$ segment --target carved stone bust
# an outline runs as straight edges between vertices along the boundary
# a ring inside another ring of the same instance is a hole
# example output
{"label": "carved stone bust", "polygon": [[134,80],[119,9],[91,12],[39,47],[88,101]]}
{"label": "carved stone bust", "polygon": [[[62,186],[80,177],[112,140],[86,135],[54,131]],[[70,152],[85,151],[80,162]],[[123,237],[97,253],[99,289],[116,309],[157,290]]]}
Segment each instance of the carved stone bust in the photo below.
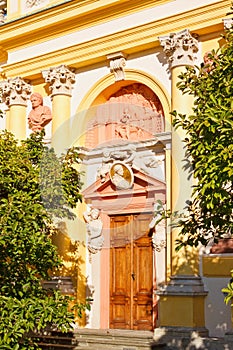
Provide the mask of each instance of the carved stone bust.
{"label": "carved stone bust", "polygon": [[43,106],[43,100],[42,96],[38,93],[33,93],[30,98],[30,100],[32,104],[32,109],[28,117],[29,128],[34,132],[38,132],[42,130],[52,119],[52,114],[50,108],[46,106]]}

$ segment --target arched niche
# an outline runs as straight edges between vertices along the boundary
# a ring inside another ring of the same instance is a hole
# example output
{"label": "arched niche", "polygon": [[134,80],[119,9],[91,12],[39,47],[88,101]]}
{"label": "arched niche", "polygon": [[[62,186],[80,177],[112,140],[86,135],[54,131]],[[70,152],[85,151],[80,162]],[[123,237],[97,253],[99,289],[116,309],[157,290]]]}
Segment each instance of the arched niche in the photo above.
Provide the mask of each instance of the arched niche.
{"label": "arched niche", "polygon": [[[164,131],[170,131],[170,103],[168,95],[163,86],[153,77],[147,73],[133,70],[125,70],[125,80],[117,82],[114,81],[114,77],[110,74],[98,81],[83,99],[77,111],[75,121],[82,136],[81,144],[88,148],[92,148],[98,145],[105,145],[112,142],[142,141],[148,139],[153,138],[156,133],[160,133]],[[73,131],[78,128],[72,127]]]}
{"label": "arched niche", "polygon": [[[92,119],[89,120],[87,127],[86,139],[85,146],[89,148],[93,148],[101,144],[108,144],[113,142],[136,141],[142,141],[154,138],[154,135],[165,131],[164,114],[162,105],[158,97],[150,88],[143,84],[134,82],[119,88],[115,93],[110,94],[106,102],[96,106],[95,114]],[[107,92],[103,90],[103,94],[106,96]]]}

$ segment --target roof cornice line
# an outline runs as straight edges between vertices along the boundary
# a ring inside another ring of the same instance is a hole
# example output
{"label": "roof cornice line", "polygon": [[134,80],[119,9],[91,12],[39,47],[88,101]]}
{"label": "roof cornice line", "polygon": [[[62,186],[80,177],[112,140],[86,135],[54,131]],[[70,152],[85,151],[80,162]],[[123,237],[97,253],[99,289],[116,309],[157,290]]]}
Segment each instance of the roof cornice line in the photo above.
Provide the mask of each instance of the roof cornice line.
{"label": "roof cornice line", "polygon": [[[52,66],[56,66],[63,62],[68,65],[78,69],[91,64],[95,64],[106,61],[106,55],[114,52],[123,51],[127,54],[131,54],[136,53],[142,50],[154,49],[160,45],[158,37],[166,35],[171,32],[177,32],[186,28],[195,33],[202,35],[223,31],[223,24],[222,19],[225,15],[226,7],[222,6],[215,6],[211,5],[197,10],[180,14],[171,18],[167,18],[140,26],[136,28],[132,28],[119,32],[82,43],[22,61],[6,65],[3,67],[7,75],[11,77],[21,74],[25,78],[30,79],[39,78],[41,69],[47,69]],[[208,20],[206,20],[206,15],[208,11]]]}
{"label": "roof cornice line", "polygon": [[[127,14],[131,12],[138,11],[155,5],[154,0],[144,0],[142,5],[141,0],[134,0],[134,2],[127,0],[83,0],[81,3],[80,0],[74,0],[69,2],[63,3],[53,8],[45,9],[8,22],[1,26],[1,45],[5,47],[7,50],[25,46],[26,45],[34,44],[43,41],[44,39],[48,40],[57,36],[67,34],[75,30],[81,30],[91,25],[92,26],[102,23],[107,19],[109,21],[115,18],[122,16],[122,13]],[[159,5],[172,0],[158,0],[157,6]]]}

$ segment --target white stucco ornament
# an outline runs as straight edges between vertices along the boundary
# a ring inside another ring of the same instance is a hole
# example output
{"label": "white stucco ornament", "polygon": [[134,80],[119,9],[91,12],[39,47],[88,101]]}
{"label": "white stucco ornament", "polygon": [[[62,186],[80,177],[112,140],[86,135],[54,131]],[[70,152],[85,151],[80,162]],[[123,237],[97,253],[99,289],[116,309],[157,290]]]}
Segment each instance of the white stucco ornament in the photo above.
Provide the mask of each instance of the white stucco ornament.
{"label": "white stucco ornament", "polygon": [[44,78],[46,82],[50,84],[50,89],[52,93],[52,96],[57,95],[67,95],[71,97],[73,84],[75,83],[75,74],[72,69],[65,65],[61,65],[56,67],[51,68],[48,70],[42,71],[43,78]]}
{"label": "white stucco ornament", "polygon": [[158,252],[160,252],[164,249],[166,248],[166,244],[165,225],[165,221],[162,217],[162,212],[164,208],[162,204],[158,202],[157,201],[154,205],[154,212],[155,214],[153,218],[149,224],[149,229],[153,231],[152,239],[153,249]]}
{"label": "white stucco ornament", "polygon": [[152,169],[157,168],[163,165],[165,158],[164,154],[157,154],[151,150],[147,150],[147,153],[140,154],[138,150],[139,147],[134,144],[129,144],[124,147],[118,148],[120,147],[115,147],[111,149],[109,148],[104,148],[103,151],[102,163],[97,171],[97,178],[101,178],[101,182],[105,182],[107,180],[109,172],[113,164],[117,162],[123,163],[124,167],[126,165],[131,169],[140,170],[146,174],[150,174]]}
{"label": "white stucco ornament", "polygon": [[111,167],[109,172],[110,176],[110,178],[114,186],[118,189],[128,189],[132,187],[134,180],[134,176],[132,171],[130,167],[124,163],[122,162],[115,162]]}
{"label": "white stucco ornament", "polygon": [[47,1],[45,0],[27,0],[26,3],[26,7],[29,8],[33,7],[34,6],[38,6]]}
{"label": "white stucco ornament", "polygon": [[88,236],[88,247],[89,253],[95,254],[96,253],[101,250],[104,243],[104,238],[102,232],[103,227],[103,223],[100,217],[100,212],[97,208],[89,207],[88,207],[86,212],[84,212],[83,217],[86,223],[86,225]]}
{"label": "white stucco ornament", "polygon": [[3,101],[7,106],[18,105],[27,106],[27,102],[31,93],[31,85],[29,84],[21,78],[19,77],[15,77],[17,78],[10,78],[4,81],[0,82],[0,89],[2,92],[2,97]]}
{"label": "white stucco ornament", "polygon": [[223,19],[224,29],[226,29],[224,30],[229,29],[227,30],[232,29],[233,25],[233,18],[227,18]]}
{"label": "white stucco ornament", "polygon": [[124,68],[126,64],[126,61],[125,56],[122,52],[118,52],[118,53],[111,54],[106,57],[110,60],[110,72],[114,74],[115,80],[116,81],[126,80],[125,79],[125,77]]}
{"label": "white stucco ornament", "polygon": [[168,59],[172,67],[183,65],[194,65],[196,58],[196,54],[198,51],[199,46],[198,43],[198,36],[195,34],[191,34],[189,30],[186,29],[176,33],[171,33],[167,36],[159,37],[160,42],[164,49],[165,54],[168,56]]}
{"label": "white stucco ornament", "polygon": [[46,0],[27,0],[26,2],[26,6],[27,8],[31,8],[35,6],[38,6],[48,1]]}

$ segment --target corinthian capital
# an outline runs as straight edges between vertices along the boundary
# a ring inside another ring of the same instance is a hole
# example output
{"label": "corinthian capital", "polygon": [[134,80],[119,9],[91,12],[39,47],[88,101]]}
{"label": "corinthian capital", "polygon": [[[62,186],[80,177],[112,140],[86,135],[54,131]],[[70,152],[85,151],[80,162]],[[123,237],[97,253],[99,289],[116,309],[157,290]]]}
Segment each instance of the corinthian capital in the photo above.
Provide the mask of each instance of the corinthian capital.
{"label": "corinthian capital", "polygon": [[163,47],[166,54],[171,65],[171,67],[183,65],[194,65],[196,57],[196,53],[198,52],[198,44],[197,35],[190,33],[188,29],[183,30],[177,33],[171,33],[169,36],[159,37],[160,42]]}
{"label": "corinthian capital", "polygon": [[65,65],[60,65],[60,66],[52,68],[46,71],[42,71],[43,78],[50,84],[50,89],[52,93],[52,96],[60,94],[67,95],[71,96],[72,86],[75,82],[75,73]]}
{"label": "corinthian capital", "polygon": [[0,0],[0,24],[3,24],[5,22],[5,18],[7,5],[7,1],[5,0]]}
{"label": "corinthian capital", "polygon": [[224,19],[223,20],[224,28],[225,30],[229,29],[228,30],[233,28],[233,18],[226,18]]}
{"label": "corinthian capital", "polygon": [[27,101],[31,92],[31,88],[30,84],[29,84],[19,77],[15,77],[17,78],[10,78],[4,81],[0,81],[0,90],[2,91],[2,95],[3,101],[7,106],[18,105],[27,106]]}

